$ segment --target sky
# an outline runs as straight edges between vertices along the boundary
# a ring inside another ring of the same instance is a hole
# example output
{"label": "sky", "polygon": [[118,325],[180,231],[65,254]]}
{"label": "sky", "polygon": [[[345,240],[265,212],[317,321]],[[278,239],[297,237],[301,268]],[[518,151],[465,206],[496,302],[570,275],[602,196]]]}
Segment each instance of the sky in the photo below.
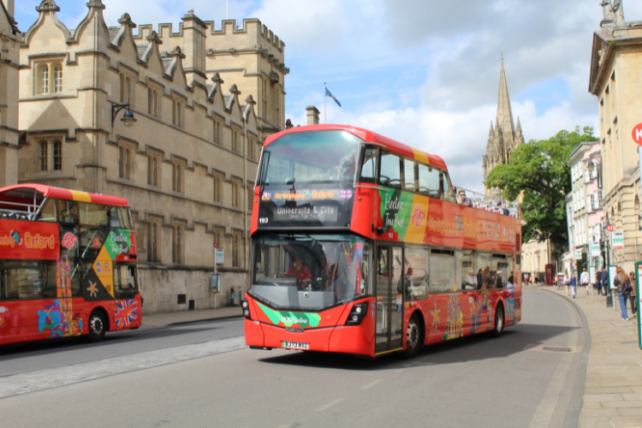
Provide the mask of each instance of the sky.
{"label": "sky", "polygon": [[[306,124],[306,107],[314,104],[321,112],[321,121],[325,122],[323,82],[343,106],[337,106],[332,99],[327,99],[327,122],[360,126],[442,157],[448,165],[452,180],[456,186],[478,191],[483,189],[482,157],[486,150],[489,129],[496,116],[501,58],[503,54],[514,119],[520,118],[525,139],[546,139],[563,130],[592,125],[599,134],[597,99],[588,92],[590,59],[594,31],[598,30],[603,15],[598,0],[229,0],[229,17],[242,25],[243,18],[257,18],[285,42],[285,64],[292,71],[285,77],[286,115],[295,124]],[[189,8],[204,20],[214,20],[218,29],[226,15],[226,0],[104,0],[107,25],[116,26],[121,14],[128,12],[136,24],[178,23]],[[59,20],[74,29],[87,12],[84,0],[55,0],[60,9]],[[37,20],[39,0],[16,0],[16,17],[23,33]],[[642,0],[623,0],[626,21],[642,21]]]}

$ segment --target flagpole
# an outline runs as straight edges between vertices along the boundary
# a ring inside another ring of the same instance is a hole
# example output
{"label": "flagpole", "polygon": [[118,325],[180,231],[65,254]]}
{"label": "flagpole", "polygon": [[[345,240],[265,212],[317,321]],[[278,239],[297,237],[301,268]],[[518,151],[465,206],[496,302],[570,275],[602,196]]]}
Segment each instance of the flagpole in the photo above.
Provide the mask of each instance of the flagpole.
{"label": "flagpole", "polygon": [[226,19],[229,20],[229,0],[226,0]]}
{"label": "flagpole", "polygon": [[324,121],[326,125],[327,123],[327,95],[326,82],[324,82]]}

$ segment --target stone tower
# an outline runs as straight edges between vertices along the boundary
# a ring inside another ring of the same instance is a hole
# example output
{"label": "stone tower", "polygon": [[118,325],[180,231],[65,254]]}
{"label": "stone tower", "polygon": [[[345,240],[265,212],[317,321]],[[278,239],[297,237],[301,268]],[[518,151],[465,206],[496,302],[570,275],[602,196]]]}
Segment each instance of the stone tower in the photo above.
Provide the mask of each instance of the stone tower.
{"label": "stone tower", "polygon": [[[497,115],[495,125],[491,122],[486,152],[483,157],[484,181],[486,181],[491,171],[499,164],[506,164],[510,157],[510,153],[520,144],[524,142],[521,126],[518,118],[516,128],[514,123],[505,73],[504,64],[502,58],[501,67],[498,104]],[[484,187],[487,195],[491,195],[491,190]]]}

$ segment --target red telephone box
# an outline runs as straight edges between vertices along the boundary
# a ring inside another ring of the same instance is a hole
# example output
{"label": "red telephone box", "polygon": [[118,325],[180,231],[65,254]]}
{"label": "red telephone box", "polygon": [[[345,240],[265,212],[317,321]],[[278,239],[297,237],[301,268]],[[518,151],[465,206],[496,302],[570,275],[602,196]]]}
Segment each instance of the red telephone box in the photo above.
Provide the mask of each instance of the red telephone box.
{"label": "red telephone box", "polygon": [[555,266],[552,264],[547,264],[545,267],[545,276],[546,284],[549,285],[555,285]]}

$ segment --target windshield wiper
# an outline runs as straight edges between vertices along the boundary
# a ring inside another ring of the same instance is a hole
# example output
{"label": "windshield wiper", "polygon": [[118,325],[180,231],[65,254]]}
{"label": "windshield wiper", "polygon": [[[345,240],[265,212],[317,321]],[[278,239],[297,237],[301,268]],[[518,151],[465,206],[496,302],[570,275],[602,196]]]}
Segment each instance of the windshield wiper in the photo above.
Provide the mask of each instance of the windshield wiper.
{"label": "windshield wiper", "polygon": [[286,181],[286,185],[294,185],[295,183],[296,178],[294,177]]}

